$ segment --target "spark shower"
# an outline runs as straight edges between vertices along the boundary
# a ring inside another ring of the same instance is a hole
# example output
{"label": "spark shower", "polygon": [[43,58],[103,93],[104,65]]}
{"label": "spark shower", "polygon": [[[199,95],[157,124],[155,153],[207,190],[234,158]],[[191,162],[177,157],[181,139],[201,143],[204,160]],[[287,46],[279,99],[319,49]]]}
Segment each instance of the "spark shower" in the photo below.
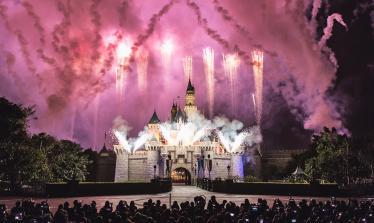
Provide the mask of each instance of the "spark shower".
{"label": "spark shower", "polygon": [[[295,25],[295,21],[303,22],[305,13],[313,0],[297,1],[292,0],[287,4],[266,0],[261,4],[253,0],[224,1],[162,0],[145,4],[141,1],[111,0],[72,1],[68,0],[0,1],[0,28],[1,34],[0,55],[0,94],[18,103],[35,106],[38,119],[31,122],[31,129],[35,132],[44,131],[61,138],[71,138],[80,142],[84,146],[97,148],[102,145],[104,132],[109,130],[114,117],[122,115],[135,127],[129,135],[135,135],[141,131],[155,108],[163,118],[167,117],[172,101],[185,90],[187,78],[191,77],[197,88],[197,102],[206,116],[212,118],[218,114],[238,113],[234,116],[248,125],[261,122],[261,114],[266,113],[263,83],[267,84],[284,97],[289,107],[297,107],[292,112],[302,111],[304,115],[294,114],[298,117],[303,117],[304,128],[318,131],[324,125],[344,128],[333,102],[324,96],[334,77],[337,64],[329,63],[323,52],[330,52],[326,44],[335,21],[349,28],[342,17],[335,13],[329,17],[322,41],[316,41],[311,30],[315,22]],[[266,61],[265,69],[253,52],[260,48]],[[235,55],[235,60],[222,61],[222,54],[227,60],[229,55]],[[284,39],[274,34],[274,30],[284,33]],[[332,54],[327,59],[334,59]]]}

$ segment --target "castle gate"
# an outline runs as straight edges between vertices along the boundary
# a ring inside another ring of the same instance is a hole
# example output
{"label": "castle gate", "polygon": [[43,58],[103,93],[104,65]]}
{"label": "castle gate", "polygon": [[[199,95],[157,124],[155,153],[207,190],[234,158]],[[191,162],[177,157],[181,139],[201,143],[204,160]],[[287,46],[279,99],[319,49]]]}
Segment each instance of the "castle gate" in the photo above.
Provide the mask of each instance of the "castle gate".
{"label": "castle gate", "polygon": [[191,174],[186,168],[180,167],[178,167],[172,171],[171,174],[171,178],[173,183],[184,183],[186,185],[191,185]]}

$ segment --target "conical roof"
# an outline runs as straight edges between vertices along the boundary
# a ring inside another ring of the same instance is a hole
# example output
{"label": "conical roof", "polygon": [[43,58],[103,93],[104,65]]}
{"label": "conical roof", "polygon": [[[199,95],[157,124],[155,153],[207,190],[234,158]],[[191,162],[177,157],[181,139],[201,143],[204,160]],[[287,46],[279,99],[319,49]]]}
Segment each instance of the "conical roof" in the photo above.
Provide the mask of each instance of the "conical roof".
{"label": "conical roof", "polygon": [[176,114],[176,119],[175,117],[176,121],[182,120],[184,123],[186,120],[186,116],[184,112],[182,111],[180,107],[178,107],[178,110]]}
{"label": "conical roof", "polygon": [[156,124],[160,123],[160,121],[157,115],[156,110],[155,110],[148,124]]}
{"label": "conical roof", "polygon": [[187,87],[187,91],[194,91],[194,87],[191,82],[190,77],[189,79],[188,86]]}
{"label": "conical roof", "polygon": [[298,165],[296,169],[292,174],[293,175],[304,175],[305,173],[302,169],[302,167],[301,169]]}

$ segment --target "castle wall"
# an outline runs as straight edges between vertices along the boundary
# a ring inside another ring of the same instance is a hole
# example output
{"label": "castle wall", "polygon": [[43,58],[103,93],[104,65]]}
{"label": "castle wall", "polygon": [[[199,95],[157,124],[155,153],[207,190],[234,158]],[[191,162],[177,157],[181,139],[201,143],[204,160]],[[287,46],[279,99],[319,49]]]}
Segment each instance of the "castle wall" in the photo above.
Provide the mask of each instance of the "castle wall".
{"label": "castle wall", "polygon": [[148,181],[147,174],[147,158],[143,156],[131,156],[129,160],[129,181],[140,181],[144,182]]}
{"label": "castle wall", "polygon": [[231,156],[231,177],[243,179],[244,175],[243,163],[243,159],[242,154],[238,153],[233,153]]}
{"label": "castle wall", "polygon": [[219,178],[223,179],[227,178],[228,174],[227,173],[227,166],[230,165],[230,158],[227,156],[218,156],[216,155],[213,160],[212,167],[211,179]]}
{"label": "castle wall", "polygon": [[113,182],[115,178],[116,161],[116,157],[112,150],[107,152],[102,152],[98,154],[97,158],[96,181],[101,182]]}
{"label": "castle wall", "polygon": [[[158,147],[149,147],[149,149],[147,152],[146,169],[145,174],[146,172],[146,180],[149,181],[155,177],[154,175],[158,176],[157,175],[157,172],[158,174],[160,168],[159,163],[160,156],[159,155]],[[154,168],[154,167],[156,164],[156,174]]]}
{"label": "castle wall", "polygon": [[129,181],[129,164],[128,159],[129,155],[127,151],[125,150],[120,146],[116,146],[115,145],[114,150],[116,154],[116,160],[115,173],[115,177],[114,181],[117,182]]}

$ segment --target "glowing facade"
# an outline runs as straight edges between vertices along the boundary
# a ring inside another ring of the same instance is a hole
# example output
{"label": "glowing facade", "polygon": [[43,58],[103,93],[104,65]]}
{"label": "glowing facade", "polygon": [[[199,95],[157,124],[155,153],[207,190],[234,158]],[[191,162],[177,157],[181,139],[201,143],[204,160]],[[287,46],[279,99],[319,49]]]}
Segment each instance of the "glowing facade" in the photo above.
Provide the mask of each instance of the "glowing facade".
{"label": "glowing facade", "polygon": [[[161,123],[155,110],[148,124],[147,128],[152,138],[145,143],[142,149],[137,150],[133,153],[129,153],[122,145],[115,145],[114,150],[116,154],[115,182],[128,181],[149,181],[156,177],[167,177],[171,176],[174,180],[183,179],[187,183],[189,183],[198,177],[204,177],[213,179],[218,178],[243,178],[243,156],[244,148],[243,146],[234,153],[229,153],[221,143],[215,132],[211,130],[211,133],[191,142],[187,143],[178,140],[178,135],[183,133],[180,129],[187,126],[189,117],[193,116],[198,110],[195,103],[195,89],[190,80],[189,80],[186,92],[185,103],[183,111],[180,106],[174,103],[171,109],[169,122],[172,127],[166,136],[162,128]],[[168,169],[172,170],[169,173]]]}

